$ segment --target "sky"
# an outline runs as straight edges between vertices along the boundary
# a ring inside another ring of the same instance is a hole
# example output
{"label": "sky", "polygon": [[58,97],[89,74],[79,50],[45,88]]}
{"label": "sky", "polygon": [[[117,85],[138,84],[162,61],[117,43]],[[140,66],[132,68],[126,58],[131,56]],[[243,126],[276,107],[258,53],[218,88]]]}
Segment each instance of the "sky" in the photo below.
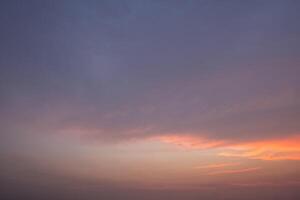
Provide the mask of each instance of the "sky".
{"label": "sky", "polygon": [[6,200],[28,199],[87,200],[105,199],[110,200],[162,200],[167,198],[177,200],[225,200],[293,200],[300,199],[300,103],[300,2],[296,0],[188,0],[184,1],[176,0],[81,0],[41,1],[1,0],[0,5],[0,197]]}

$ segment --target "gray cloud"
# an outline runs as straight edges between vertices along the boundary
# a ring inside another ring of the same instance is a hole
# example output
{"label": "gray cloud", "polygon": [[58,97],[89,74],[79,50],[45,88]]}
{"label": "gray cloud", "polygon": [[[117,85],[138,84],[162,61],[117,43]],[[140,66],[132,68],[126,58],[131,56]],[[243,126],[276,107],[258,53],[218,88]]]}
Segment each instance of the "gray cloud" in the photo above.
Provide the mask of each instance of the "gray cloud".
{"label": "gray cloud", "polygon": [[183,134],[187,133],[200,134],[210,138],[239,140],[275,137],[282,137],[299,133],[299,57],[299,41],[297,37],[299,33],[297,3],[286,1],[249,2],[245,5],[235,1],[220,3],[206,1],[181,3],[171,2],[151,2],[145,3],[130,1],[122,3],[106,2],[94,2],[86,3],[81,1],[71,2],[66,1],[62,4],[26,3],[8,3],[1,6],[5,10],[1,15],[1,72],[1,118],[3,130],[2,137],[20,132],[62,132],[66,130],[79,129],[85,131],[89,138],[125,139],[129,137],[145,137],[153,135],[174,133]]}

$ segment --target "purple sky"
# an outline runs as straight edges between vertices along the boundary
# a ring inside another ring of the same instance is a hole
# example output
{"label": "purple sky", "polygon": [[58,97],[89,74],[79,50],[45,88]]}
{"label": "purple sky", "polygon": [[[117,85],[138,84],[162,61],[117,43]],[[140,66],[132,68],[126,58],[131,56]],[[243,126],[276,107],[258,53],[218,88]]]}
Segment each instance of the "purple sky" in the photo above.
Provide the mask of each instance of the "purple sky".
{"label": "purple sky", "polygon": [[292,200],[300,198],[298,190],[300,183],[300,23],[300,2],[296,0],[239,0],[157,1],[120,1],[110,0],[104,1],[88,0],[37,1],[1,0],[0,5],[0,163],[0,198],[9,199],[126,199],[213,199],[229,199],[264,200],[283,199]]}

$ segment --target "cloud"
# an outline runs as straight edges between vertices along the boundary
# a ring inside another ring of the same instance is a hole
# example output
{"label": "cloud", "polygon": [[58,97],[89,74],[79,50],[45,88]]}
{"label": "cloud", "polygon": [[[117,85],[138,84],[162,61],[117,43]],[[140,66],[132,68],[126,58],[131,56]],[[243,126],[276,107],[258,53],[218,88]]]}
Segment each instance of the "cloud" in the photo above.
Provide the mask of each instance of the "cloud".
{"label": "cloud", "polygon": [[283,181],[279,182],[274,181],[272,182],[261,182],[245,183],[236,183],[232,184],[233,186],[248,187],[288,187],[295,186],[299,187],[300,185],[300,181]]}
{"label": "cloud", "polygon": [[183,148],[190,149],[201,149],[214,148],[222,146],[225,144],[225,141],[215,141],[207,139],[185,135],[171,135],[167,136],[159,136],[155,138],[163,142],[172,144],[177,145]]}
{"label": "cloud", "polygon": [[217,171],[208,173],[208,175],[221,175],[232,174],[236,174],[250,172],[256,171],[262,169],[259,167],[253,167],[251,168],[235,169],[229,170]]}
{"label": "cloud", "polygon": [[[66,1],[57,3],[0,1],[0,14],[0,137],[1,163],[5,163],[2,156],[13,160],[11,153],[25,156],[25,161],[15,163],[23,180],[11,180],[15,173],[6,174],[7,170],[2,170],[2,176],[6,177],[3,185],[10,183],[9,190],[5,190],[21,199],[32,199],[19,192],[18,187],[30,187],[30,195],[42,200],[45,195],[54,199],[51,187],[44,195],[40,190],[44,182],[61,182],[57,188],[72,199],[90,195],[90,199],[116,199],[207,199],[224,199],[223,194],[218,197],[185,196],[180,193],[164,192],[156,198],[152,192],[142,193],[131,192],[127,197],[115,190],[109,190],[108,194],[97,189],[93,192],[64,188],[64,177],[43,176],[44,172],[33,174],[39,180],[30,186],[30,170],[36,171],[34,167],[24,168],[24,163],[33,162],[27,157],[41,157],[50,168],[52,159],[58,161],[62,158],[64,167],[81,166],[77,150],[93,141],[99,146],[103,143],[126,142],[135,139],[141,140],[152,139],[197,151],[211,150],[221,157],[268,160],[300,160],[299,140],[300,124],[299,33],[299,7],[291,1],[262,2],[214,1],[183,1],[179,3],[172,1],[125,1],[119,2],[105,1]],[[219,170],[228,167],[221,163],[205,167],[218,170],[219,174],[244,173],[259,170],[254,168]],[[114,152],[94,152],[96,159],[115,157]],[[277,196],[263,199],[287,199],[286,195],[291,193],[275,191]],[[57,140],[48,140],[49,135],[56,135]],[[72,143],[72,139],[80,136],[80,142]],[[110,173],[117,177],[116,171],[108,167]],[[228,189],[224,189],[223,193],[231,199]],[[67,165],[69,159],[80,164]],[[260,193],[250,191],[245,197]],[[169,164],[169,160],[164,158],[164,162]],[[83,149],[83,154],[90,154]],[[69,157],[69,152],[76,156]],[[239,194],[235,199],[242,199]]]}
{"label": "cloud", "polygon": [[[227,157],[236,157],[249,159],[270,160],[268,161],[277,160],[300,160],[300,137],[296,135],[296,136],[279,139],[260,140],[249,142],[245,142],[229,141],[215,140],[205,139],[193,136],[169,135],[171,136],[157,137],[162,142],[170,143],[188,149],[194,149],[198,150],[205,149],[216,149],[220,152],[217,155]],[[213,165],[210,167],[218,167],[218,165]]]}
{"label": "cloud", "polygon": [[239,163],[216,163],[218,164],[215,164],[205,165],[193,167],[196,169],[211,169],[222,168],[236,166],[241,164]]}
{"label": "cloud", "polygon": [[232,147],[230,147],[234,150],[222,152],[218,155],[229,157],[239,157],[252,159],[269,160],[300,160],[300,136],[286,138],[274,140],[261,141],[253,142],[242,144],[238,144]]}
{"label": "cloud", "polygon": [[[56,10],[50,6],[43,8],[43,12],[30,12],[25,18],[19,13],[27,13],[32,6],[26,5],[24,12],[13,12],[11,7],[2,11],[15,20],[11,25],[3,28],[2,40],[8,42],[1,44],[2,54],[0,73],[1,83],[0,121],[2,137],[10,137],[11,133],[18,135],[24,132],[67,134],[80,134],[83,139],[97,141],[120,141],[138,138],[160,137],[170,141],[169,135],[175,133],[180,137],[186,137],[186,132],[203,140],[197,144],[193,144],[185,139],[180,138],[182,145],[198,146],[204,148],[222,146],[229,141],[240,142],[287,137],[299,132],[299,60],[297,54],[299,46],[287,39],[294,30],[292,12],[288,12],[287,7],[277,3],[261,8],[239,4],[229,6],[216,6],[212,3],[185,5],[174,3],[120,3],[76,3]],[[246,12],[231,12],[230,6],[248,10]],[[274,48],[274,41],[278,43],[281,48]],[[21,37],[23,41],[11,43],[7,41],[19,41]],[[248,13],[255,13],[256,18]],[[94,12],[99,9],[104,12]],[[25,30],[24,26],[31,27]]]}

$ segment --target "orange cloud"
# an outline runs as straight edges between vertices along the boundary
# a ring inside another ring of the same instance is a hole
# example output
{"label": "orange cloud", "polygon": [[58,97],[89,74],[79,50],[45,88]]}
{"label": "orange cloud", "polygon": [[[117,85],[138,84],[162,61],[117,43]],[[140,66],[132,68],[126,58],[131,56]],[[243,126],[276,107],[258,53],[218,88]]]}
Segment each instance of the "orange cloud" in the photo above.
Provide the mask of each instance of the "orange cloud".
{"label": "orange cloud", "polygon": [[219,163],[217,164],[213,164],[201,166],[197,166],[194,168],[199,169],[210,169],[221,168],[235,166],[239,165],[241,163]]}
{"label": "orange cloud", "polygon": [[248,143],[237,144],[228,148],[229,150],[220,153],[219,155],[229,157],[242,157],[254,159],[269,160],[300,160],[300,137],[299,136],[293,137],[283,139],[260,141]]}
{"label": "orange cloud", "polygon": [[179,136],[181,135],[170,135],[158,137],[159,140],[166,143],[174,144],[187,149],[214,149],[218,148],[223,150],[218,155],[222,156],[231,157],[237,157],[253,159],[268,160],[300,160],[300,136],[289,137],[282,139],[273,139],[265,140],[250,142],[244,142],[236,143],[231,141],[219,140],[213,140],[195,136],[189,135]]}
{"label": "orange cloud", "polygon": [[189,135],[179,136],[181,135],[170,135],[166,136],[162,136],[158,137],[159,140],[163,142],[177,145],[187,149],[204,149],[213,148],[217,147],[224,146],[226,142],[225,141],[217,140],[209,140],[204,138],[191,136]]}

